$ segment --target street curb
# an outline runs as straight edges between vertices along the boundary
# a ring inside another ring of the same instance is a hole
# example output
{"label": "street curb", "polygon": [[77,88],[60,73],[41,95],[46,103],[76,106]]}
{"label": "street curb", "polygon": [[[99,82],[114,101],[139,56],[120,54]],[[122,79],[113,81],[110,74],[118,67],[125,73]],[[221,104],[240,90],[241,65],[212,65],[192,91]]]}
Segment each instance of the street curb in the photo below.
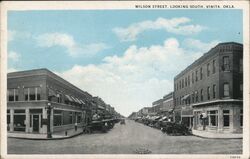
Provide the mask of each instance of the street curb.
{"label": "street curb", "polygon": [[20,139],[31,140],[60,140],[72,138],[80,135],[84,133],[82,132],[75,134],[71,136],[62,137],[58,138],[32,138],[18,137],[7,137],[10,138]]}

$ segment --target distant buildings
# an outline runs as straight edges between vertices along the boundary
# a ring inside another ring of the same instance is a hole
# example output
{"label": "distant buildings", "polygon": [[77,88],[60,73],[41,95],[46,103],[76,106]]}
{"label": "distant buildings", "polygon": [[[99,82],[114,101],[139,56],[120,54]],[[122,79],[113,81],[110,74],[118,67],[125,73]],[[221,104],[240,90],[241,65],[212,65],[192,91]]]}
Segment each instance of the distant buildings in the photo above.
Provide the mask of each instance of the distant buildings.
{"label": "distant buildings", "polygon": [[172,92],[166,95],[162,98],[157,100],[152,103],[152,107],[144,107],[137,112],[133,112],[129,117],[130,118],[140,117],[150,115],[150,116],[155,115],[161,115],[169,117],[173,122],[175,117],[173,113],[174,107],[173,96],[173,92]]}
{"label": "distant buildings", "polygon": [[180,122],[196,130],[217,132],[240,133],[242,132],[243,120],[243,45],[238,43],[231,42],[227,43],[220,43],[202,56],[174,77],[174,92],[171,93],[153,102],[148,114],[155,115],[165,115],[173,119],[171,121]]}
{"label": "distant buildings", "polygon": [[88,93],[78,88],[47,69],[36,69],[38,70],[33,70],[10,73],[7,76],[7,127],[8,131],[22,131],[28,133],[47,133],[47,125],[50,125],[51,132],[66,130],[72,128],[76,122],[79,126],[82,124],[91,122],[93,113],[98,112],[104,116],[113,117],[121,115],[115,111],[114,108],[106,104],[100,97],[93,97]]}

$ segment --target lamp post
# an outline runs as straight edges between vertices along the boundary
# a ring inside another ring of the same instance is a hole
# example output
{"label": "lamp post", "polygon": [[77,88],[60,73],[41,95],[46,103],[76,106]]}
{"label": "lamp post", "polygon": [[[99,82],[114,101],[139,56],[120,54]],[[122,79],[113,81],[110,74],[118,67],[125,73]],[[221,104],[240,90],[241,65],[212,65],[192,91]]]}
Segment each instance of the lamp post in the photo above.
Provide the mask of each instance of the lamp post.
{"label": "lamp post", "polygon": [[53,108],[51,105],[50,101],[47,105],[46,110],[47,108],[47,138],[52,138],[52,135],[50,127],[51,126],[50,123],[51,119],[50,121],[51,115],[51,111]]}

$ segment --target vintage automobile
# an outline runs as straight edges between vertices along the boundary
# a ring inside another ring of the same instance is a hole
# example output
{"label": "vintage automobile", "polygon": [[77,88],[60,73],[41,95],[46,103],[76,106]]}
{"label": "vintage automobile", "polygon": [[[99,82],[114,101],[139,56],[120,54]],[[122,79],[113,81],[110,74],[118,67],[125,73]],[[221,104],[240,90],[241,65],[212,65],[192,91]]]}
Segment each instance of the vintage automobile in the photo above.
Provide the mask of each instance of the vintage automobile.
{"label": "vintage automobile", "polygon": [[120,123],[121,125],[125,125],[126,123],[125,124],[125,119],[121,119]]}
{"label": "vintage automobile", "polygon": [[191,133],[187,127],[183,124],[171,122],[167,121],[168,122],[164,122],[161,128],[161,130],[162,132],[167,134],[170,135],[178,136],[179,135],[190,135]]}

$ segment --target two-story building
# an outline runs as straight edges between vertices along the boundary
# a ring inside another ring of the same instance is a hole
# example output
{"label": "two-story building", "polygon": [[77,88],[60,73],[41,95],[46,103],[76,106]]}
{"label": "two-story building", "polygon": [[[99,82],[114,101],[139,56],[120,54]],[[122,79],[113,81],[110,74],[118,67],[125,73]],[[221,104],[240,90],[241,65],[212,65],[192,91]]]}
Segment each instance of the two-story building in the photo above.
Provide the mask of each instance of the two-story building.
{"label": "two-story building", "polygon": [[92,104],[92,96],[88,93],[78,88],[52,72],[46,69],[37,69],[35,70],[24,71],[18,72],[8,73],[7,78],[7,127],[9,132],[16,131],[21,131],[29,133],[47,133],[47,126],[50,125],[51,132],[60,131],[69,129],[73,127],[76,122],[79,126],[85,122],[90,122],[92,114],[91,110],[93,105]]}
{"label": "two-story building", "polygon": [[191,127],[196,130],[200,130],[218,132],[226,132],[233,133],[242,132],[243,120],[243,49],[243,45],[238,43],[230,42],[226,43],[220,43],[202,56],[181,72],[174,78],[174,94],[175,112],[179,113],[181,122]]}

